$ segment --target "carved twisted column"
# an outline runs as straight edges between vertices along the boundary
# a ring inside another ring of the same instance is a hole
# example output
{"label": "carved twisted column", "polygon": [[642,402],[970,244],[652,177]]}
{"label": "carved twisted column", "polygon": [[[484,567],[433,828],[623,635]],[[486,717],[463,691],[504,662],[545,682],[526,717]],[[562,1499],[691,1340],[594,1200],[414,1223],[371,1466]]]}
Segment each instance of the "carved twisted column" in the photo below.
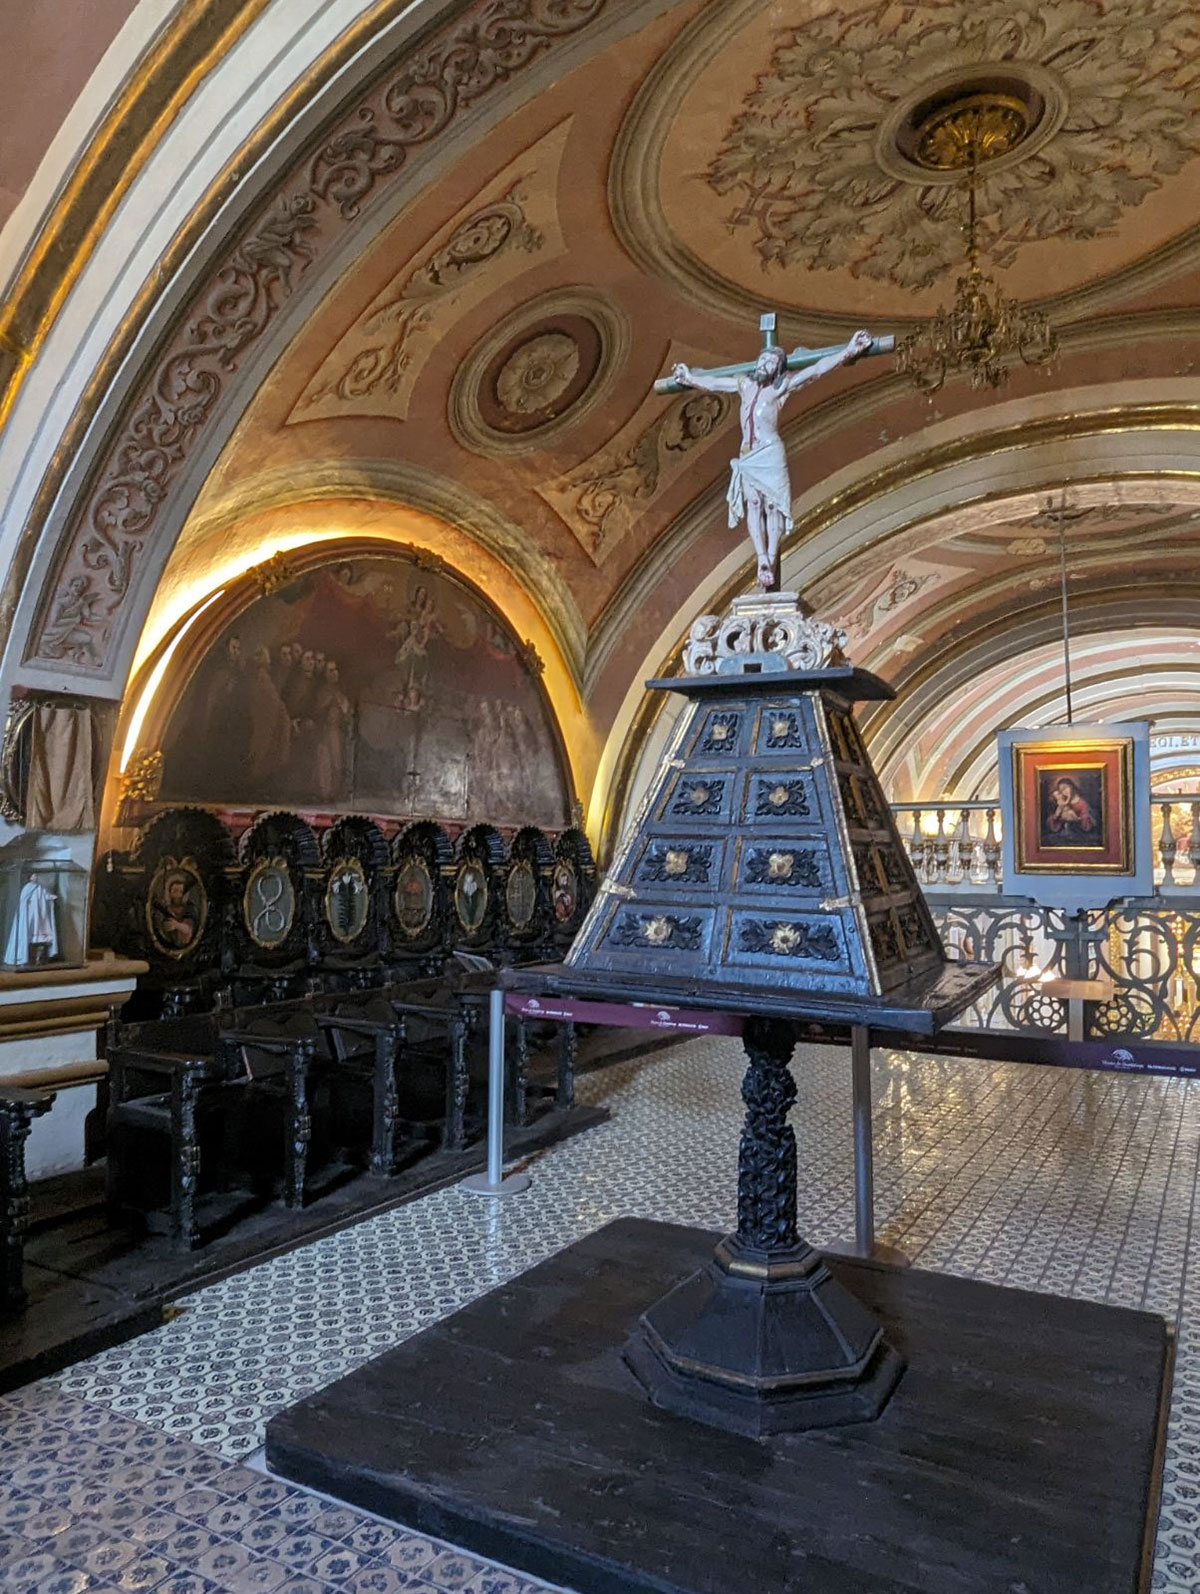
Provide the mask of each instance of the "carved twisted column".
{"label": "carved twisted column", "polygon": [[785,1019],[751,1018],[742,1032],[748,1063],[741,1089],[747,1112],[739,1145],[738,1230],[718,1243],[712,1261],[647,1309],[625,1347],[625,1360],[657,1406],[736,1432],[754,1435],[869,1420],[880,1412],[902,1371],[903,1360],[884,1340],[880,1324],[840,1282],[797,1230],[797,1145],[787,1117],[798,1093],[790,1067],[796,1027]]}
{"label": "carved twisted column", "polygon": [[740,1091],[747,1110],[739,1148],[738,1211],[737,1241],[748,1249],[767,1251],[793,1247],[797,1244],[796,1203],[797,1159],[795,1135],[787,1120],[798,1091],[789,1064],[796,1040],[793,1025],[783,1021],[762,1019],[748,1021],[743,1039],[749,1062]]}

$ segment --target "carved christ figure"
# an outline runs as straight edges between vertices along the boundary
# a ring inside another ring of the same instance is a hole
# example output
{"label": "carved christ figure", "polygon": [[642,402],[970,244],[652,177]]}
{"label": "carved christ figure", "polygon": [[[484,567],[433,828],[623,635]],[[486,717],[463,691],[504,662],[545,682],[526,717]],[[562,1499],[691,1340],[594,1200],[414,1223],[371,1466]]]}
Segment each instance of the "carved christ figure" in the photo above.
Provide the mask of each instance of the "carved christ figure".
{"label": "carved christ figure", "polygon": [[752,367],[744,367],[741,373],[695,370],[682,363],[673,367],[672,384],[715,392],[738,393],[740,398],[741,447],[739,456],[732,461],[728,499],[730,528],[736,528],[744,518],[756,554],[758,585],[768,591],[773,585],[782,535],[792,529],[791,492],[785,449],[778,430],[780,413],[789,396],[801,386],[874,350],[872,335],[859,330],[844,347],[833,349],[801,369],[787,371],[788,358],[782,347],[772,343],[763,349]]}

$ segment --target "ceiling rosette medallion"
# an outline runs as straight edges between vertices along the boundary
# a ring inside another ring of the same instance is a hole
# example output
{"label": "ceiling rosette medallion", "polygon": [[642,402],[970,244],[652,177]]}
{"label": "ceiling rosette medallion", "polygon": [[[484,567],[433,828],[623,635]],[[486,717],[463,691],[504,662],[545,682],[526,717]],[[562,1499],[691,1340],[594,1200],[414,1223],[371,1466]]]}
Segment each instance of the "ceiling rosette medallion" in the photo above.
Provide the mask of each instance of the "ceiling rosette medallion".
{"label": "ceiling rosette medallion", "polygon": [[933,309],[933,294],[960,258],[961,180],[951,161],[943,164],[919,143],[939,102],[981,92],[1012,107],[1012,145],[980,169],[980,233],[989,259],[1020,298],[1042,298],[1048,281],[1058,290],[1050,304],[1129,292],[1133,282],[1200,238],[1194,163],[1200,155],[1200,14],[1189,0],[1071,0],[1051,8],[1002,0],[976,0],[969,9],[932,0],[901,8],[879,0],[773,26],[780,12],[743,0],[704,9],[642,86],[615,153],[609,188],[615,226],[640,263],[684,283],[712,309],[741,315],[765,294],[790,306],[807,331],[856,324],[868,310],[906,318]]}
{"label": "ceiling rosette medallion", "polygon": [[587,417],[607,393],[627,354],[630,334],[627,320],[617,307],[597,294],[584,290],[555,290],[524,305],[503,319],[470,353],[456,372],[450,391],[447,419],[452,433],[464,447],[488,458],[539,450]]}

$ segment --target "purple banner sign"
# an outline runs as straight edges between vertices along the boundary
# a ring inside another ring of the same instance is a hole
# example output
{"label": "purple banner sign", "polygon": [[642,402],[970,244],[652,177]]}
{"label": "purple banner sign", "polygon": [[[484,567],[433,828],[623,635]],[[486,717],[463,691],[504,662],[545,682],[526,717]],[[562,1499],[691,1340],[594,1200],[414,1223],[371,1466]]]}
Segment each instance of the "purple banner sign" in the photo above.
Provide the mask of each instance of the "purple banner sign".
{"label": "purple banner sign", "polygon": [[599,1002],[566,997],[532,996],[510,992],[505,997],[506,1013],[540,1020],[594,1024],[604,1026],[729,1036],[742,1035],[744,1020],[737,1016],[717,1011],[693,1010],[649,1004]]}

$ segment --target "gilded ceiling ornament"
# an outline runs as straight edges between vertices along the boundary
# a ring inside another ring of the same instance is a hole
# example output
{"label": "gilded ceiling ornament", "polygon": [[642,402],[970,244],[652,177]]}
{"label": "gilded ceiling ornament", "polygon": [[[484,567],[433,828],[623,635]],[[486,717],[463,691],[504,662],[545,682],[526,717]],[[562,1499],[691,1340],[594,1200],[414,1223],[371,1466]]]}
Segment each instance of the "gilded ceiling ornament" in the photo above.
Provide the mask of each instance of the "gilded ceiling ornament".
{"label": "gilded ceiling ornament", "polygon": [[548,332],[535,337],[514,351],[503,364],[496,378],[496,393],[502,407],[511,414],[524,415],[550,407],[567,392],[580,367],[580,351],[574,339],[562,332]]}
{"label": "gilded ceiling ornament", "polygon": [[282,553],[277,550],[268,559],[253,567],[247,572],[259,587],[262,596],[269,596],[290,584],[295,578],[296,573]]}
{"label": "gilded ceiling ornament", "polygon": [[[728,200],[727,223],[748,230],[763,267],[837,270],[915,290],[927,288],[959,260],[958,193],[953,184],[904,164],[904,151],[880,138],[902,103],[958,68],[965,82],[1012,68],[1036,84],[1027,159],[1019,148],[987,172],[979,192],[990,257],[999,266],[1010,264],[1020,244],[1047,239],[1087,240],[1103,233],[1200,153],[1200,16],[1191,0],[1068,0],[1051,8],[999,0],[977,0],[968,10],[926,3],[902,8],[879,0],[849,14],[839,10],[781,31],[768,67],[758,78],[704,174],[712,190]],[[1060,100],[1051,123],[1045,122],[1046,102]],[[1048,136],[1039,144],[1034,124],[1040,115]]]}

